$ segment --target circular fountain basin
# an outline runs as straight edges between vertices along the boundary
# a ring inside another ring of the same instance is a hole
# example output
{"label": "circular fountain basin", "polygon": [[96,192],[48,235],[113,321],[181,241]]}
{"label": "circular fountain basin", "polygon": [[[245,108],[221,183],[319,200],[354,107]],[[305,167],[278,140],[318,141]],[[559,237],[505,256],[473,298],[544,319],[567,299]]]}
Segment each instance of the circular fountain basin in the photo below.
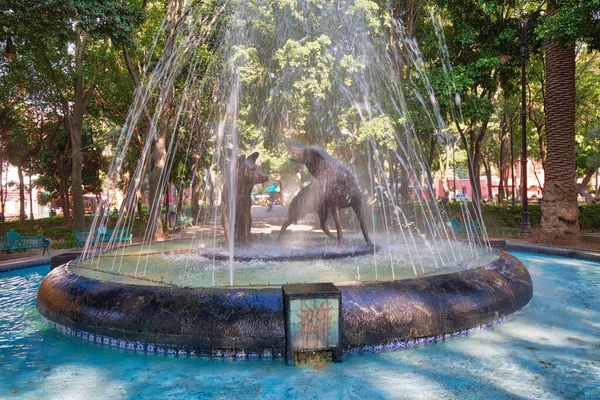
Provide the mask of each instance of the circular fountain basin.
{"label": "circular fountain basin", "polygon": [[[138,285],[94,279],[75,273],[67,264],[52,270],[40,285],[37,300],[37,309],[44,318],[63,332],[99,343],[139,351],[190,354],[260,354],[264,355],[283,354],[286,344],[284,302],[281,286],[253,287],[214,287],[210,288]],[[345,350],[404,347],[408,345],[440,340],[487,326],[508,317],[526,305],[532,297],[532,283],[528,271],[520,261],[503,251],[495,261],[477,268],[448,274],[382,282],[353,282],[335,283],[342,296],[342,344]]]}
{"label": "circular fountain basin", "polygon": [[[497,256],[488,252],[483,248],[462,243],[441,244],[434,248],[423,241],[408,244],[397,241],[378,240],[378,245],[374,247],[365,245],[364,240],[355,238],[347,239],[340,245],[334,242],[309,236],[285,241],[285,245],[275,241],[265,241],[255,242],[247,248],[236,248],[232,263],[223,246],[208,240],[200,240],[192,244],[188,241],[178,240],[148,245],[136,245],[102,253],[70,266],[72,271],[89,278],[106,281],[116,281],[130,284],[199,287],[232,286],[268,286],[312,282],[360,282],[399,280],[423,275],[444,274],[472,268],[489,263]],[[232,280],[231,268],[234,272]]]}

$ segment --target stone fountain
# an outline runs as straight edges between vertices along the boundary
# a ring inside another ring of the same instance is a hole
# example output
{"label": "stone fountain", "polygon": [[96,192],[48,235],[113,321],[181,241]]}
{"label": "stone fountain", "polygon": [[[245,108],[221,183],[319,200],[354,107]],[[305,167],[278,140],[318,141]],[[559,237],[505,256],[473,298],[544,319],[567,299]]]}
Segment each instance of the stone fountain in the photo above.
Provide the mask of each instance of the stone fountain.
{"label": "stone fountain", "polygon": [[[113,241],[101,250],[91,234],[80,258],[54,268],[40,286],[36,305],[43,319],[63,333],[104,346],[148,353],[247,359],[285,358],[291,365],[314,353],[337,362],[349,354],[399,349],[466,335],[511,317],[532,299],[532,281],[524,265],[506,252],[493,253],[483,223],[460,239],[451,230],[446,212],[437,202],[419,147],[406,93],[414,97],[443,146],[454,141],[444,124],[436,98],[423,72],[400,84],[396,78],[398,59],[410,60],[418,72],[424,65],[415,40],[406,38],[399,19],[387,24],[359,3],[287,4],[263,0],[256,2],[241,1],[233,7],[214,60],[201,60],[205,50],[198,34],[207,27],[195,9],[181,11],[175,32],[178,46],[167,48],[134,101],[113,158],[109,178],[116,182],[123,171],[129,142],[154,93],[168,93],[179,78],[182,90],[174,97],[158,95],[146,146],[133,175],[116,229],[129,229],[151,160],[153,144],[157,136],[175,150],[181,138],[174,132],[195,132],[200,124],[211,134],[211,162],[204,178],[209,183],[224,177],[222,210],[211,210],[213,234],[158,243],[152,240],[156,225],[148,226],[143,242],[126,248]],[[298,131],[324,145],[347,140],[338,148],[354,147],[344,164],[319,147],[292,147],[291,160],[304,164],[314,180],[298,192],[280,229],[255,241],[251,232],[249,196],[254,185],[267,179],[256,165],[258,154],[237,156],[258,145],[264,150],[298,141]],[[410,204],[397,198],[398,182],[388,182],[390,159],[405,169],[414,201]],[[285,230],[312,212],[316,213],[321,232],[302,238]],[[194,95],[212,86],[214,112],[207,116]],[[166,152],[158,193],[164,193],[175,153]],[[481,219],[477,205],[466,205],[461,210],[464,221]],[[264,141],[245,142],[248,132],[289,132],[278,136],[262,133]],[[302,114],[289,99],[310,103],[311,114]],[[99,214],[91,227],[106,226],[106,217]],[[326,217],[332,214],[337,236],[330,233]],[[342,209],[353,209],[351,222],[341,219]],[[166,109],[179,111],[169,122]],[[336,131],[335,140],[326,135]]]}

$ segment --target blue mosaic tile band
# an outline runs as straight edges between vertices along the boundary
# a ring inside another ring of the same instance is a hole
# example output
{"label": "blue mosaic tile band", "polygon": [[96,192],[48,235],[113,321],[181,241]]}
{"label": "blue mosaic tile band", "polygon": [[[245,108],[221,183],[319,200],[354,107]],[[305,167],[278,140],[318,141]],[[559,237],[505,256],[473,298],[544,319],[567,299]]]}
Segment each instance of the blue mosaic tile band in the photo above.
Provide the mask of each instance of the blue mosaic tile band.
{"label": "blue mosaic tile band", "polygon": [[[101,346],[141,353],[167,355],[179,357],[191,357],[246,361],[264,360],[262,361],[285,360],[284,348],[248,349],[201,349],[182,346],[131,341],[73,329],[51,321],[42,316],[42,321],[55,329],[62,334],[80,339]],[[438,343],[470,335],[510,320],[521,312],[517,311],[511,315],[483,324],[468,329],[426,337],[393,340],[389,342],[348,347],[344,351],[344,355],[356,355],[398,350],[430,344]]]}
{"label": "blue mosaic tile band", "polygon": [[470,335],[503,323],[513,318],[520,313],[520,310],[510,315],[485,324],[478,325],[469,329],[452,332],[453,333],[438,334],[434,336],[396,340],[390,341],[385,343],[371,344],[366,344],[362,346],[356,346],[348,347],[344,350],[344,354],[353,356],[356,355],[374,353],[385,351],[393,351],[430,344],[438,343],[453,339]]}

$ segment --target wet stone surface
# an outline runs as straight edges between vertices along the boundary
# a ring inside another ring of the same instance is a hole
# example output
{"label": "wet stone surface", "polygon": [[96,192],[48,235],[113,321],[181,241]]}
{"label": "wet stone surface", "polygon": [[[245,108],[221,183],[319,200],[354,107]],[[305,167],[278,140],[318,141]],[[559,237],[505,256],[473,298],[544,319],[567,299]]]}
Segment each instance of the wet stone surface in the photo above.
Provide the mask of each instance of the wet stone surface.
{"label": "wet stone surface", "polygon": [[[354,257],[371,254],[378,250],[377,246],[368,245],[362,240],[344,240],[340,246],[337,241],[328,239],[319,240],[285,241],[285,247],[279,241],[263,240],[256,241],[245,247],[235,247],[234,261],[250,261],[254,260],[267,261],[301,261],[331,259]],[[208,259],[213,259],[222,261],[229,260],[229,250],[223,247],[214,247],[200,249],[198,254]]]}

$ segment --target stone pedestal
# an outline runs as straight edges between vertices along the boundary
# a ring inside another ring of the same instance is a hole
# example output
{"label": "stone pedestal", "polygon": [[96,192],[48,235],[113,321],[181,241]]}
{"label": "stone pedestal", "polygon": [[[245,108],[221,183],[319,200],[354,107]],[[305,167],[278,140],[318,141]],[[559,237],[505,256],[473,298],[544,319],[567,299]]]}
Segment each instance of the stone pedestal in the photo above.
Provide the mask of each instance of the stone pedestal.
{"label": "stone pedestal", "polygon": [[336,286],[331,283],[322,283],[318,284],[290,284],[282,286],[284,301],[284,305],[286,340],[286,364],[295,365],[298,361],[303,363],[330,359],[335,362],[341,362],[343,350],[342,339],[342,304],[341,293]]}

